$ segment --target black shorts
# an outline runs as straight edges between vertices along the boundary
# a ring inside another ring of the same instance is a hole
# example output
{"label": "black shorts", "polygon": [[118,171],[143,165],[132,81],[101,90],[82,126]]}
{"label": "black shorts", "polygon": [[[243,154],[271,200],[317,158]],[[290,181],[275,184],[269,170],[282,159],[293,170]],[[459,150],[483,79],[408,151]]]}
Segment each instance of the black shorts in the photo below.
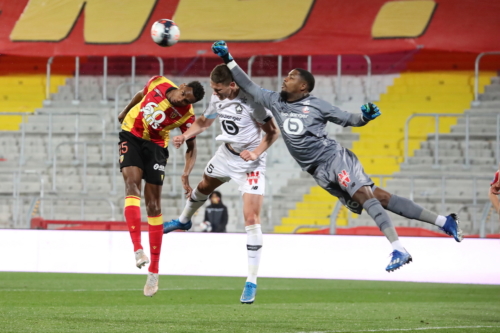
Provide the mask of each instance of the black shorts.
{"label": "black shorts", "polygon": [[136,166],[143,170],[143,179],[148,183],[156,185],[163,185],[165,170],[169,153],[167,148],[163,148],[152,142],[137,137],[131,133],[126,131],[121,131],[119,134],[119,154],[120,170],[129,166]]}

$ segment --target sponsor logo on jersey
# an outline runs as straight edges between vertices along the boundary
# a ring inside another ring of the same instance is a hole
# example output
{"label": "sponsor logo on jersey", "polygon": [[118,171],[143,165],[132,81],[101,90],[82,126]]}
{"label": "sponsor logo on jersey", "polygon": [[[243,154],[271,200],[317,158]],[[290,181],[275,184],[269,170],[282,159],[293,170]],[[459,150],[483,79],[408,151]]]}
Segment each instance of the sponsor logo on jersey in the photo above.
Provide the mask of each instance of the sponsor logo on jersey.
{"label": "sponsor logo on jersey", "polygon": [[350,181],[349,175],[346,170],[342,170],[342,172],[338,174],[338,178],[339,182],[342,186],[347,187],[351,180]]}
{"label": "sponsor logo on jersey", "polygon": [[154,97],[162,97],[162,95],[161,91],[157,88],[154,89],[154,90],[156,94],[155,95]]}
{"label": "sponsor logo on jersey", "polygon": [[310,105],[310,100],[308,100],[304,102],[303,105],[308,106]]}
{"label": "sponsor logo on jersey", "polygon": [[156,110],[154,109],[158,107],[158,104],[153,102],[148,102],[142,109],[141,107],[141,112],[143,112],[143,114],[144,118],[149,125],[154,129],[158,129],[163,121],[167,118],[163,110]]}
{"label": "sponsor logo on jersey", "polygon": [[258,171],[254,172],[247,173],[247,179],[249,183],[249,185],[256,184],[258,184],[259,178],[259,176],[260,172]]}
{"label": "sponsor logo on jersey", "polygon": [[240,121],[241,119],[241,117],[237,117],[232,115],[223,114],[219,114],[219,118],[228,119],[235,121]]}
{"label": "sponsor logo on jersey", "polygon": [[309,116],[306,114],[300,114],[290,113],[282,112],[280,113],[282,117],[299,118],[305,119]]}
{"label": "sponsor logo on jersey", "polygon": [[164,171],[165,170],[165,166],[163,165],[161,165],[157,163],[158,164],[156,164],[153,166],[154,170]]}
{"label": "sponsor logo on jersey", "polygon": [[236,109],[236,113],[239,114],[241,114],[243,110],[242,106],[239,104],[238,104],[235,109]]}

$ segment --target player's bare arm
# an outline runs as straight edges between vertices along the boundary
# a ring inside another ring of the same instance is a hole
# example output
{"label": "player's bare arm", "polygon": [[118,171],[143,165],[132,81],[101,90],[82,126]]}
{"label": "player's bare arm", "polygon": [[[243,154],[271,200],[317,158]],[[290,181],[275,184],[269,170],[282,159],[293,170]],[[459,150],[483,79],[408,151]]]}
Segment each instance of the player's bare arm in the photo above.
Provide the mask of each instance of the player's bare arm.
{"label": "player's bare arm", "polygon": [[189,176],[192,171],[196,161],[197,151],[196,143],[196,139],[194,139],[186,142],[187,148],[185,155],[185,164],[182,176],[181,177],[182,184],[185,191],[186,198],[190,196],[192,189],[189,183]]}
{"label": "player's bare arm", "polygon": [[262,139],[259,145],[252,151],[245,150],[240,153],[241,158],[246,161],[253,161],[257,159],[264,152],[278,139],[280,133],[273,119],[268,120],[262,127],[262,129],[266,134]]}
{"label": "player's bare arm", "polygon": [[144,95],[142,90],[141,90],[137,92],[130,102],[118,116],[118,120],[121,124],[122,123],[128,112],[144,98]]}
{"label": "player's bare arm", "polygon": [[188,130],[182,134],[173,138],[174,147],[178,149],[185,142],[191,138],[203,132],[212,125],[215,119],[209,119],[202,115],[201,117],[197,118]]}

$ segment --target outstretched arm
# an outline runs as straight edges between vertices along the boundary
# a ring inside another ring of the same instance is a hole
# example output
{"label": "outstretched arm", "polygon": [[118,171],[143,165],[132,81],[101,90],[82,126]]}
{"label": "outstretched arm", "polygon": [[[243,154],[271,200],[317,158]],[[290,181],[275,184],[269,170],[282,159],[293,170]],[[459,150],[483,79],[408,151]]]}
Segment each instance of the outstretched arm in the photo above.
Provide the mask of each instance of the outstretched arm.
{"label": "outstretched arm", "polygon": [[173,138],[174,145],[177,149],[185,142],[191,138],[205,131],[209,127],[211,126],[215,119],[215,118],[211,119],[207,118],[203,115],[196,120],[187,131],[180,135]]}
{"label": "outstretched arm", "polygon": [[365,125],[370,121],[376,118],[382,114],[379,109],[374,103],[367,103],[361,107],[362,113],[358,114],[346,112],[341,110],[337,107],[331,105],[324,114],[327,120],[331,122],[335,123],[341,126],[346,127],[350,126],[353,127],[361,127]]}
{"label": "outstretched arm", "polygon": [[213,44],[212,49],[214,53],[222,58],[232,73],[234,79],[238,86],[244,90],[253,97],[255,101],[273,112],[271,105],[274,99],[279,99],[279,93],[263,89],[252,81],[233,59],[228,50],[226,43],[223,41],[218,41]]}
{"label": "outstretched arm", "polygon": [[185,155],[185,164],[183,172],[181,179],[185,193],[185,194],[188,199],[190,195],[192,191],[189,182],[189,176],[195,164],[196,160],[197,152],[196,143],[196,139],[186,141],[187,149]]}

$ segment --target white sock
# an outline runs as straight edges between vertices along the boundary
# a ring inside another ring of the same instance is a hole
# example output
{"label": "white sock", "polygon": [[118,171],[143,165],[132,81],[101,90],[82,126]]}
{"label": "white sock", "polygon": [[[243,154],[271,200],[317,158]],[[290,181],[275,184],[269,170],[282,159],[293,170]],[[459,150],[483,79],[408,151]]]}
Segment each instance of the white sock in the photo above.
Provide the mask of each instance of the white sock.
{"label": "white sock", "polygon": [[434,224],[440,227],[443,227],[446,222],[447,218],[445,216],[439,215],[438,216]]}
{"label": "white sock", "polygon": [[208,197],[208,195],[203,194],[199,192],[197,186],[192,192],[190,197],[191,198],[186,201],[186,203],[185,207],[179,218],[180,223],[186,223],[191,220],[191,218],[194,214],[205,202]]}
{"label": "white sock", "polygon": [[256,284],[257,282],[257,275],[260,262],[261,255],[263,242],[262,232],[260,224],[256,224],[254,225],[246,226],[245,229],[247,233],[247,243],[248,265],[248,277],[246,281]]}
{"label": "white sock", "polygon": [[400,241],[401,240],[397,240],[391,243],[391,244],[394,250],[397,250],[404,253],[408,253],[407,252]]}

